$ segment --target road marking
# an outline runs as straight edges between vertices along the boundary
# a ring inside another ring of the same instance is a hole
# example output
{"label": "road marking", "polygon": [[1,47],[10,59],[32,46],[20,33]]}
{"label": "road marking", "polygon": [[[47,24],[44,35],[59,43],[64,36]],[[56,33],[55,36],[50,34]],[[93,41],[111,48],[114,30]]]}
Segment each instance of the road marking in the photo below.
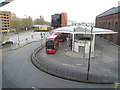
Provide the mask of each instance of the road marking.
{"label": "road marking", "polygon": [[75,66],[63,63],[62,65],[70,67],[77,67]]}
{"label": "road marking", "polygon": [[108,69],[104,67],[100,67],[100,70],[104,72],[105,76],[107,76],[111,74],[111,73],[110,69]]}
{"label": "road marking", "polygon": [[77,66],[81,66],[83,64],[76,64]]}

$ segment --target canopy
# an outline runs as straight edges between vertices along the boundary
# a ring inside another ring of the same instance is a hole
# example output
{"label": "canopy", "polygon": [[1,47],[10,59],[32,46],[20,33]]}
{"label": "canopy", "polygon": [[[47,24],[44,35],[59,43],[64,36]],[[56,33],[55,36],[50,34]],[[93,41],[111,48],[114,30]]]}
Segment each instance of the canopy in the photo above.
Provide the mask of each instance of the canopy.
{"label": "canopy", "polygon": [[[91,32],[92,27],[80,26],[79,27],[75,26],[68,26],[66,27],[58,28],[53,31],[56,32],[67,33],[78,34],[90,34]],[[119,32],[115,32],[111,30],[99,28],[93,27],[92,34],[115,34]]]}

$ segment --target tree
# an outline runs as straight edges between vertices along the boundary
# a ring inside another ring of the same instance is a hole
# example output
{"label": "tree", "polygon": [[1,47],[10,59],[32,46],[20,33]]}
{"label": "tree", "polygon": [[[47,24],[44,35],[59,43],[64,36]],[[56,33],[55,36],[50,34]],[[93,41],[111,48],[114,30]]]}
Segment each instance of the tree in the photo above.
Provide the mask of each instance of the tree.
{"label": "tree", "polygon": [[40,17],[34,20],[34,24],[37,25],[38,24],[39,25],[46,24],[50,24],[50,22],[45,21],[43,16],[40,16]]}
{"label": "tree", "polygon": [[25,18],[19,19],[21,18],[15,18],[11,20],[11,28],[14,29],[18,30],[21,29],[26,29],[24,30],[29,29],[33,26],[33,22],[31,17],[27,17],[29,18]]}
{"label": "tree", "polygon": [[15,19],[11,20],[11,28],[14,29],[19,30],[22,26],[21,19],[17,18],[13,18]]}
{"label": "tree", "polygon": [[30,29],[32,26],[33,25],[32,18],[30,16],[27,18],[23,18],[22,21],[22,28],[25,29]]}

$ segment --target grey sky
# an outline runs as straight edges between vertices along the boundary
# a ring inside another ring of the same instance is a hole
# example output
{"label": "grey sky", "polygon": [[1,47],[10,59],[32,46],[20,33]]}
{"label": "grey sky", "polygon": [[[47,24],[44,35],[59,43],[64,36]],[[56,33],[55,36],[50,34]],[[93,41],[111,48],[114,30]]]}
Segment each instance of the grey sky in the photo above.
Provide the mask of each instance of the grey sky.
{"label": "grey sky", "polygon": [[45,20],[50,21],[51,21],[51,15],[57,13],[66,12],[68,15],[68,20],[74,20],[78,22],[93,22],[95,21],[95,17],[99,14],[100,14],[105,11],[113,7],[117,7],[118,5],[118,1],[120,0],[15,0],[13,1],[7,5],[4,6],[0,8],[0,10],[7,11],[11,11],[11,12],[16,14],[19,17],[25,17],[30,16],[35,19],[36,18],[40,16],[40,15],[44,16]]}

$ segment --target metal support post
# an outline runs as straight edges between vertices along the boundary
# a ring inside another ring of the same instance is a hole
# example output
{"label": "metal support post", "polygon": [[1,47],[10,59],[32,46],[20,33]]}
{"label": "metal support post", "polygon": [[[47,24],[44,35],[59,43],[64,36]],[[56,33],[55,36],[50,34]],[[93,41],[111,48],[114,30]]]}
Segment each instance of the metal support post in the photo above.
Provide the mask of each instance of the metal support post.
{"label": "metal support post", "polygon": [[20,42],[19,37],[19,33],[17,31],[18,35],[18,46]]}
{"label": "metal support post", "polygon": [[86,47],[86,30],[87,26],[86,24],[85,31],[85,37],[84,48],[84,57],[85,59],[85,55]]}
{"label": "metal support post", "polygon": [[91,38],[90,42],[89,53],[88,64],[87,77],[87,81],[89,78],[90,65],[91,53],[91,46],[92,40],[92,36],[93,26],[91,29]]}

